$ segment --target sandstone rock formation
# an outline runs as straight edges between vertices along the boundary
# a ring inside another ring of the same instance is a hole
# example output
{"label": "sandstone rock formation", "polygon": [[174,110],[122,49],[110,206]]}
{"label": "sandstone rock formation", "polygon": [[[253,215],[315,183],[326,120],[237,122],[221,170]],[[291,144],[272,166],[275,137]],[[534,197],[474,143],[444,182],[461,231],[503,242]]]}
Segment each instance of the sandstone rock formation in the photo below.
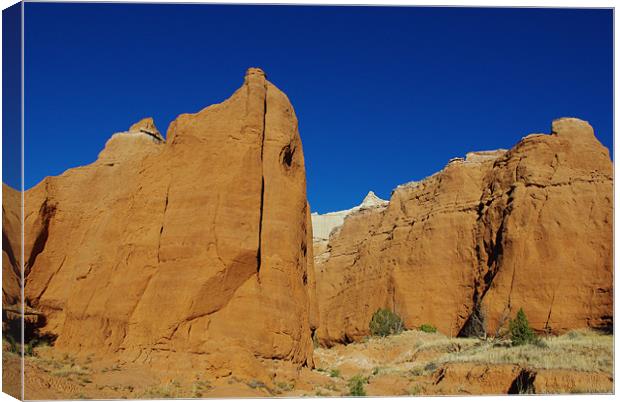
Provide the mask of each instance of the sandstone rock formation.
{"label": "sandstone rock formation", "polygon": [[350,209],[322,214],[314,213],[311,214],[313,230],[313,248],[315,255],[320,256],[323,260],[326,256],[325,252],[331,234],[337,232],[344,222],[345,218],[352,213],[363,210],[384,208],[388,202],[377,197],[373,191],[369,191],[361,203],[357,206]]}
{"label": "sandstone rock formation", "polygon": [[357,211],[348,215],[342,226],[315,255],[317,275],[317,293],[321,295],[319,337],[324,344],[355,340],[367,335],[370,318],[378,308],[387,307],[401,315],[409,329],[428,322],[447,335],[475,333],[483,330],[493,334],[522,306],[535,330],[555,333],[579,327],[612,328],[612,220],[612,166],[607,149],[598,142],[589,123],[573,118],[563,118],[553,122],[551,135],[537,134],[526,136],[512,150],[471,153],[464,159],[455,158],[441,171],[419,182],[412,182],[394,189],[387,208]]}
{"label": "sandstone rock formation", "polygon": [[227,100],[192,114],[182,114],[170,125],[165,141],[150,118],[136,123],[127,131],[112,136],[94,164],[69,170],[59,176],[47,178],[25,193],[25,293],[27,304],[46,314],[46,323],[42,331],[58,336],[54,347],[78,353],[109,354],[123,360],[213,372],[217,375],[260,373],[254,358],[283,359],[298,365],[312,365],[312,331],[318,323],[312,264],[310,215],[306,199],[304,158],[295,113],[286,95],[268,81],[260,69],[248,69],[243,85]]}
{"label": "sandstone rock formation", "polygon": [[21,277],[20,270],[21,240],[21,193],[3,183],[2,194],[2,232],[3,236],[2,239],[2,295],[3,311],[6,311],[9,306],[19,305],[21,297]]}

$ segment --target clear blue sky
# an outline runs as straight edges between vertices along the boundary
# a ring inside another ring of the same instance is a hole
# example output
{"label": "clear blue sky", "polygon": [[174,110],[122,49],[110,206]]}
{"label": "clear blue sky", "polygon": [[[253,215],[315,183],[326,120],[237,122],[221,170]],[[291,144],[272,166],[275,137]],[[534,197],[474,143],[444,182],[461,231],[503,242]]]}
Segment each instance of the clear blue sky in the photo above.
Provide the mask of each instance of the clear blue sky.
{"label": "clear blue sky", "polygon": [[25,187],[31,187],[47,175],[58,175],[68,168],[93,162],[111,134],[125,129],[144,116],[152,116],[162,133],[179,113],[193,112],[229,97],[241,84],[246,67],[259,66],[265,70],[270,80],[288,94],[297,112],[306,160],[309,200],[314,211],[323,212],[347,208],[359,203],[369,189],[386,199],[398,184],[422,178],[442,168],[449,159],[469,151],[512,147],[521,137],[534,132],[549,132],[552,119],[571,115],[591,121],[601,142],[611,149],[613,136],[612,10],[340,7],[87,4],[26,4],[25,28],[26,54],[26,168]]}

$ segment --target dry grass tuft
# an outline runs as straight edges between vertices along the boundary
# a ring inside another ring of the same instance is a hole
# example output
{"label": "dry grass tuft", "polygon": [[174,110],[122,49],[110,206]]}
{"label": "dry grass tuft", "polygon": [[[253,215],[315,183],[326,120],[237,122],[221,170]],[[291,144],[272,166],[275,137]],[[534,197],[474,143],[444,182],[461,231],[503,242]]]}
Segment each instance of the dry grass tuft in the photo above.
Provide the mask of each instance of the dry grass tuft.
{"label": "dry grass tuft", "polygon": [[137,399],[152,399],[173,398],[177,398],[190,397],[187,392],[183,392],[183,391],[179,382],[174,380],[166,384],[146,389],[143,393],[138,396]]}

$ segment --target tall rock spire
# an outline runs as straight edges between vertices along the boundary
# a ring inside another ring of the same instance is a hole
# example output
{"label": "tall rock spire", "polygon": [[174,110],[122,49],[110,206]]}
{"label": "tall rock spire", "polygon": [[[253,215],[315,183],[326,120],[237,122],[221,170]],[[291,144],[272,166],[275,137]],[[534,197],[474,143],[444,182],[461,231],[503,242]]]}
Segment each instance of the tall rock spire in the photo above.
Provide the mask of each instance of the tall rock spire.
{"label": "tall rock spire", "polygon": [[[199,370],[231,370],[237,376],[270,381],[255,357],[288,360],[298,366],[312,366],[312,326],[316,327],[313,266],[308,242],[311,232],[306,199],[305,167],[297,120],[287,97],[266,79],[261,69],[248,69],[242,86],[227,100],[192,114],[181,114],[169,127],[167,145],[155,145],[137,133],[162,138],[150,117],[132,125],[129,131],[113,135],[97,163],[54,176],[25,193],[28,216],[26,233],[30,234],[45,204],[56,206],[43,240],[36,245],[38,256],[27,278],[26,298],[47,314],[45,331],[57,335],[56,348],[129,358],[180,353],[205,356]],[[132,158],[128,151],[140,147],[149,150]],[[30,253],[33,241],[27,244],[26,254]],[[185,361],[180,356],[169,361]]]}

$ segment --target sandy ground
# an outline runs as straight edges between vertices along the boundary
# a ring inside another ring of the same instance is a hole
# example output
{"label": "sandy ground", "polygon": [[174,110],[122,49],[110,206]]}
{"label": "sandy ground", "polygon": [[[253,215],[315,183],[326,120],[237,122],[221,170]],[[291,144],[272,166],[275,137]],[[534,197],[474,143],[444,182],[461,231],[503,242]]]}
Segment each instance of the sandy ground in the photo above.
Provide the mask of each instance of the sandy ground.
{"label": "sandy ground", "polygon": [[[512,347],[505,341],[494,342],[474,339],[459,339],[416,331],[407,331],[401,334],[383,338],[370,338],[363,342],[315,349],[315,368],[296,368],[283,361],[261,361],[267,380],[240,378],[233,374],[217,377],[208,373],[179,372],[173,373],[147,366],[100,359],[92,355],[78,357],[60,352],[49,346],[35,348],[33,355],[25,358],[26,382],[26,399],[126,399],[309,396],[344,396],[352,394],[374,396],[424,395],[465,395],[523,393],[613,393],[613,337],[586,331],[574,331],[561,337],[546,338],[544,346],[528,346]],[[3,355],[3,381],[5,392],[17,394],[19,377],[19,356],[5,351]]]}

